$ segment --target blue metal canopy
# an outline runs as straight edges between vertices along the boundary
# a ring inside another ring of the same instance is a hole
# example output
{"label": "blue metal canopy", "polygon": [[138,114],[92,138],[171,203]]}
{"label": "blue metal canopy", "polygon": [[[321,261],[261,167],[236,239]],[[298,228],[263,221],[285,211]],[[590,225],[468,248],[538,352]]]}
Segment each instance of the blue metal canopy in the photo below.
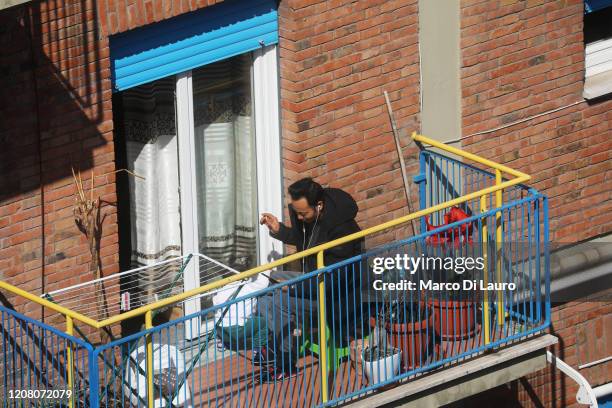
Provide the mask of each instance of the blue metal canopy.
{"label": "blue metal canopy", "polygon": [[237,55],[254,50],[264,45],[278,43],[278,20],[275,0],[228,0],[223,3],[110,37],[110,46],[114,91],[120,91]]}
{"label": "blue metal canopy", "polygon": [[612,0],[585,0],[585,14],[586,14],[606,8],[612,6]]}

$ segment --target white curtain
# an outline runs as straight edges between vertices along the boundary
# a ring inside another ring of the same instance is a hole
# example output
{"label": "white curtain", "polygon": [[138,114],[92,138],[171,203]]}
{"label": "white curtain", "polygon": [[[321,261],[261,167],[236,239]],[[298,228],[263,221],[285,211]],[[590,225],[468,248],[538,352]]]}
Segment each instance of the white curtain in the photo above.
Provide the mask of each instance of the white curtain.
{"label": "white curtain", "polygon": [[197,177],[198,193],[199,211],[198,229],[200,238],[200,250],[209,256],[236,269],[245,269],[256,264],[255,209],[253,199],[254,189],[253,173],[251,169],[253,164],[250,125],[250,117],[239,116],[233,122],[205,124],[196,128],[197,148],[198,173]]}
{"label": "white curtain", "polygon": [[240,57],[206,66],[194,72],[194,115],[197,177],[199,250],[203,253],[238,270],[243,270],[257,265],[256,225],[256,192],[254,134],[251,115],[250,76],[250,58]]}
{"label": "white curtain", "polygon": [[[194,173],[179,176],[178,149],[183,147],[177,142],[175,99],[176,79],[172,78],[163,79],[122,92],[125,137],[128,169],[145,179],[129,177],[131,239],[131,262],[133,267],[150,265],[181,255],[181,224],[187,217],[181,221],[179,180],[196,177],[195,199],[197,211],[198,251],[237,270],[244,270],[257,265],[257,210],[254,129],[251,99],[251,55],[246,54],[205,66],[192,71],[193,133],[194,166],[189,171]],[[169,265],[163,269],[147,268],[147,272],[139,275],[131,285],[142,302],[148,302],[170,285],[178,270],[178,265]],[[208,276],[209,271],[202,269],[202,262],[199,273],[201,284],[217,276]],[[177,281],[182,287],[183,279]]]}
{"label": "white curtain", "polygon": [[127,152],[133,172],[145,178],[144,180],[134,177],[130,178],[130,189],[134,197],[131,204],[132,258],[133,265],[149,265],[171,257],[179,256],[181,248],[180,243],[180,224],[178,188],[176,139],[172,135],[161,135],[153,143],[127,142]]}
{"label": "white curtain", "polygon": [[[140,177],[129,176],[131,243],[131,261],[132,267],[151,265],[181,255],[181,244],[179,186],[174,104],[174,79],[170,78],[141,86],[123,93],[124,132],[126,140],[127,168]],[[152,268],[141,274],[130,285],[135,296],[147,295],[147,299],[140,299],[145,303],[151,301],[156,294],[163,291],[178,271],[177,265],[168,265],[163,268]],[[182,285],[182,278],[178,283]]]}

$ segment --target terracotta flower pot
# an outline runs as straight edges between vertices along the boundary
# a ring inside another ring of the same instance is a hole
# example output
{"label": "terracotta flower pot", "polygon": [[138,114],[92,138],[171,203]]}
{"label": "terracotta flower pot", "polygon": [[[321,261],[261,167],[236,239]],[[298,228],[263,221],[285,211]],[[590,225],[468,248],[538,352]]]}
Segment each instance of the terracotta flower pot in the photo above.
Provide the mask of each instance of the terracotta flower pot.
{"label": "terracotta flower pot", "polygon": [[[425,319],[415,322],[399,323],[401,322],[394,323],[386,322],[385,326],[391,346],[398,348],[402,351],[402,365],[405,370],[415,369],[425,363],[427,358],[426,349],[433,332],[432,330],[433,316],[429,315],[429,319]],[[370,317],[370,324],[372,328],[376,325],[376,319]],[[420,307],[425,308],[424,301]]]}
{"label": "terracotta flower pot", "polygon": [[427,356],[427,348],[432,332],[431,327],[433,319],[430,315],[429,319],[425,319],[416,322],[398,323],[391,324],[387,322],[386,327],[389,333],[392,346],[402,349],[403,363],[403,368],[406,370],[414,369],[426,364]]}
{"label": "terracotta flower pot", "polygon": [[475,310],[477,307],[477,303],[473,301],[462,301],[444,300],[433,299],[429,302],[433,310],[433,325],[436,334],[444,339],[461,339],[470,337],[474,335],[476,324],[476,315]]}

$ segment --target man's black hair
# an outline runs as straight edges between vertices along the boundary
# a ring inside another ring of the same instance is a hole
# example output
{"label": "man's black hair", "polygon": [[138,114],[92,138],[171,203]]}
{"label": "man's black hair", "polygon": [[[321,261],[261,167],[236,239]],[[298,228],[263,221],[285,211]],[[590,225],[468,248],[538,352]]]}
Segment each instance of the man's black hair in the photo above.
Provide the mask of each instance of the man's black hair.
{"label": "man's black hair", "polygon": [[305,198],[310,206],[316,206],[318,202],[323,200],[323,190],[322,186],[311,178],[307,177],[297,181],[289,186],[288,191],[290,195],[293,200],[297,200],[303,197]]}

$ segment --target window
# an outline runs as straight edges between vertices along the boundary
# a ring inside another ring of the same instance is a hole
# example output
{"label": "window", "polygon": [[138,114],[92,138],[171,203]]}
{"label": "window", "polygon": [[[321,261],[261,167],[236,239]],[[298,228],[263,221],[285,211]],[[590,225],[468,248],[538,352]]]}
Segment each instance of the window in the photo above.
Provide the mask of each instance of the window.
{"label": "window", "polygon": [[[265,227],[258,225],[258,213],[265,211],[281,215],[281,193],[277,60],[278,27],[277,4],[276,0],[234,0],[223,2],[110,37],[110,58],[114,92],[113,111],[115,118],[117,168],[128,168],[141,177],[118,178],[120,241],[122,268],[153,264],[181,254],[200,252],[213,258],[208,265],[220,262],[236,270],[243,270],[276,257],[281,251],[280,244],[272,242]],[[192,289],[219,277],[220,270],[214,272],[194,257],[182,275],[176,265],[144,269],[128,286],[139,304],[153,302],[160,286],[168,285],[174,292]],[[200,311],[201,301],[190,300],[185,303],[185,313]],[[183,283],[179,289],[173,283],[179,280]]]}
{"label": "window", "polygon": [[593,99],[607,94],[612,93],[612,1],[603,0],[595,1],[590,0],[585,3],[584,33],[585,49],[585,81],[583,95],[586,99]]}
{"label": "window", "polygon": [[[183,126],[184,132],[179,132],[179,145],[183,147],[180,165],[184,189],[192,188],[192,199],[196,206],[195,211],[184,213],[185,222],[193,225],[195,234],[193,251],[203,253],[237,270],[244,270],[257,265],[256,235],[257,229],[257,201],[254,135],[251,90],[251,54],[246,54],[204,66],[179,76],[177,98],[179,120],[183,120],[189,126]],[[185,235],[184,241],[190,239]]]}
{"label": "window", "polygon": [[[258,224],[258,213],[266,211],[282,214],[276,47],[272,45],[128,89],[116,95],[114,110],[120,110],[117,141],[118,167],[125,167],[141,177],[130,177],[119,198],[129,201],[129,216],[121,218],[129,223],[129,258],[131,267],[149,265],[178,255],[196,252],[202,253],[236,270],[244,270],[268,261],[283,250],[281,245],[272,241],[265,228]],[[195,258],[184,272],[184,290],[190,290],[214,278],[201,269]],[[140,292],[155,293],[154,284],[144,279]],[[187,302],[185,313],[197,312],[201,306],[198,302]]]}

